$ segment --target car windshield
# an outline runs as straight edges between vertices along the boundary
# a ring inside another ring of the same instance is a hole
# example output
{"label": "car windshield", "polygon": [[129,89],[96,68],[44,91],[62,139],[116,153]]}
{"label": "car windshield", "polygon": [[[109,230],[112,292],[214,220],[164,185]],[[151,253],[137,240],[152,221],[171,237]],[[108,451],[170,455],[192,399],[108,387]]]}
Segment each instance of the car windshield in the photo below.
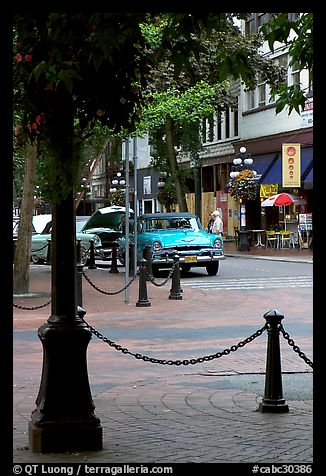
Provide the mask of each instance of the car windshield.
{"label": "car windshield", "polygon": [[197,221],[194,217],[180,217],[162,218],[154,218],[146,219],[144,223],[144,231],[170,230],[175,230],[177,229],[198,231],[199,227]]}
{"label": "car windshield", "polygon": [[76,232],[81,232],[82,229],[87,221],[87,219],[83,220],[77,220],[76,223]]}

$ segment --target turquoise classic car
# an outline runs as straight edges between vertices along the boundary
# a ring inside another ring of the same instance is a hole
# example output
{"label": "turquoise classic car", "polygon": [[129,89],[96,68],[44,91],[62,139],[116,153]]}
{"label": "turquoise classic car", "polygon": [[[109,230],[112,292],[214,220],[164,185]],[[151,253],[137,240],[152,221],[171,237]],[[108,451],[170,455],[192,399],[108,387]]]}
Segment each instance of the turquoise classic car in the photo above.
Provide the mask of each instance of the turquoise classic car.
{"label": "turquoise classic car", "polygon": [[[225,260],[223,239],[221,235],[211,234],[204,230],[199,219],[195,214],[177,212],[173,213],[154,213],[144,214],[138,217],[137,224],[137,254],[138,260],[145,258],[150,247],[153,275],[157,276],[159,269],[172,268],[174,255],[178,255],[181,270],[188,271],[193,267],[205,267],[208,275],[213,276],[217,274],[220,260]],[[118,239],[119,247],[119,260],[124,264],[125,248],[125,235]],[[129,243],[134,245],[135,241],[133,227],[130,225]]]}
{"label": "turquoise classic car", "polygon": [[[31,253],[31,261],[35,264],[45,263],[47,259],[49,240],[51,240],[52,225],[52,221],[49,221],[42,232],[43,233],[32,234],[30,255]],[[79,231],[81,227],[85,222],[84,217],[80,217],[84,220],[80,220],[76,216],[76,240],[80,240],[81,249],[80,264],[85,265],[89,258],[90,253],[91,239],[94,243],[94,249],[95,257],[102,248],[102,243],[100,238],[96,234]]]}

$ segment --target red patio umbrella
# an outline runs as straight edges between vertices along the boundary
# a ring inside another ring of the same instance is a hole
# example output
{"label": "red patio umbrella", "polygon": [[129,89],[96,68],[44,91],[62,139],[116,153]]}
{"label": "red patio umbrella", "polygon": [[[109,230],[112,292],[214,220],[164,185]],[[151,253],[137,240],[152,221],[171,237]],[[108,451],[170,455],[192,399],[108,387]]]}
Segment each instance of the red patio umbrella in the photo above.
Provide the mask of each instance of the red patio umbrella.
{"label": "red patio umbrella", "polygon": [[285,206],[292,205],[303,205],[307,203],[305,199],[303,199],[296,195],[291,194],[284,192],[283,192],[271,196],[264,200],[261,204],[262,207],[273,206],[283,206],[284,208],[284,217],[285,221],[284,223],[284,227],[286,230],[286,225]]}

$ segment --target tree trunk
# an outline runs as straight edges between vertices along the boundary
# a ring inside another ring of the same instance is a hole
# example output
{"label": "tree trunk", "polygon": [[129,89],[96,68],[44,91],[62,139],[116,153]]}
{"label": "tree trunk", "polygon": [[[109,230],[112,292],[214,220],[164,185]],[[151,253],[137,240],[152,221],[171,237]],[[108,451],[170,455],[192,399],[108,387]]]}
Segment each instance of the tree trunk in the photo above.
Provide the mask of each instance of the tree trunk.
{"label": "tree trunk", "polygon": [[23,190],[21,205],[19,227],[14,259],[13,284],[13,290],[15,294],[27,293],[29,290],[29,278],[30,254],[32,231],[32,222],[34,199],[35,178],[36,172],[37,148],[37,143],[35,142],[32,144],[26,144],[26,149],[25,168]]}
{"label": "tree trunk", "polygon": [[174,147],[173,136],[173,123],[171,118],[167,117],[165,121],[166,142],[168,154],[167,153],[169,166],[173,177],[176,189],[176,193],[180,212],[187,212],[188,208],[186,200],[185,195],[179,175],[179,169],[177,161]]}

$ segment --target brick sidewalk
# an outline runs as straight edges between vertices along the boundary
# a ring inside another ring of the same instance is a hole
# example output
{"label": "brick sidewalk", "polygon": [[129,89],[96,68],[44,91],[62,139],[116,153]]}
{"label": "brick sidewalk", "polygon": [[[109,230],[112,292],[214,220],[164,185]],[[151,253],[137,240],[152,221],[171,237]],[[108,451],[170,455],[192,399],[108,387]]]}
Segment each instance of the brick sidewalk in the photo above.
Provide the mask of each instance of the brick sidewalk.
{"label": "brick sidewalk", "polygon": [[[312,445],[312,397],[284,396],[291,410],[285,414],[258,413],[257,408],[263,394],[267,336],[265,332],[243,348],[219,359],[209,360],[197,365],[180,366],[160,365],[135,360],[132,356],[122,354],[95,337],[91,340],[88,350],[88,370],[91,389],[95,405],[103,430],[103,450],[95,452],[40,454],[32,453],[28,448],[27,428],[39,388],[42,359],[42,347],[36,335],[37,328],[45,322],[50,312],[50,306],[32,312],[14,309],[14,463],[21,463],[177,463],[309,463],[313,462]],[[215,296],[204,295],[200,289],[188,289],[180,301],[169,300],[170,284],[161,287],[147,285],[151,307],[135,307],[138,297],[138,284],[130,285],[129,302],[124,303],[124,292],[110,296],[98,292],[83,279],[83,298],[87,321],[106,336],[133,351],[165,359],[172,357],[183,360],[191,355],[210,355],[218,349],[229,348],[264,325],[262,314],[267,311],[264,296],[248,292],[246,300],[245,329],[240,332],[239,315],[228,303],[234,302],[235,292],[224,293],[225,312],[217,317],[213,305]],[[50,267],[34,265],[31,269],[30,291],[35,296],[14,300],[23,306],[37,306],[49,300],[50,278]],[[310,388],[312,384],[311,368],[287,345],[282,346],[282,369],[286,378],[293,382],[293,372],[302,380],[301,388]],[[84,269],[85,273],[102,290],[113,292],[123,288],[125,281],[124,272],[109,274],[108,269]],[[304,335],[295,340],[308,356],[312,356],[312,337]],[[278,293],[278,305],[283,306],[289,295],[281,289]],[[300,303],[298,298],[296,313],[302,324],[310,322],[308,317],[300,314]],[[200,316],[197,309],[199,301],[201,306]]]}

